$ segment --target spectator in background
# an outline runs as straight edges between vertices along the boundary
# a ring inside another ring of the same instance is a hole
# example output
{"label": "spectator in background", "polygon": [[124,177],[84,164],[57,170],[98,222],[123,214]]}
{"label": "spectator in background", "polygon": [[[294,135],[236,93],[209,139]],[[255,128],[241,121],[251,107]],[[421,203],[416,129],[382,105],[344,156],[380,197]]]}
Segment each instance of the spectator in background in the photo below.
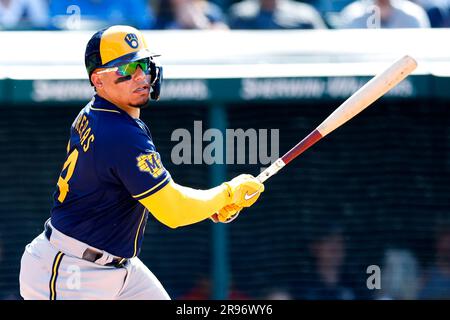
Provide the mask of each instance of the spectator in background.
{"label": "spectator in background", "polygon": [[17,29],[46,29],[49,25],[49,17],[47,0],[0,0],[0,29],[8,29],[12,30]]}
{"label": "spectator in background", "polygon": [[334,1],[326,0],[317,0],[312,3],[315,7],[320,13],[325,22],[329,28],[333,28],[340,27],[340,13],[344,8],[346,6],[353,2],[355,0],[332,0]]}
{"label": "spectator in background", "polygon": [[326,28],[325,23],[317,10],[312,6],[308,4],[296,2],[292,0],[245,0],[231,6],[229,12],[229,24],[232,29],[321,29]]}
{"label": "spectator in background", "polygon": [[340,224],[330,221],[323,221],[322,225],[315,229],[316,237],[310,244],[309,248],[313,261],[313,274],[309,274],[307,279],[303,285],[305,288],[294,288],[292,291],[295,299],[317,300],[350,300],[355,299],[355,295],[352,289],[344,285],[342,274],[346,253],[346,247],[343,228]]}
{"label": "spectator in background", "polygon": [[198,29],[202,30],[213,29],[228,29],[223,13],[220,7],[205,0],[165,0],[160,2],[160,7],[156,25],[156,29]]}
{"label": "spectator in background", "polygon": [[53,26],[58,29],[87,29],[91,30],[98,29],[112,25],[124,24],[132,26],[139,29],[151,29],[154,25],[154,18],[152,9],[147,0],[130,0],[126,1],[116,0],[77,0],[76,2],[72,0],[50,0],[50,12]]}
{"label": "spectator in background", "polygon": [[431,26],[426,12],[418,5],[406,0],[357,0],[344,8],[341,14],[341,27],[346,28],[427,28]]}
{"label": "spectator in background", "polygon": [[414,0],[414,2],[421,6],[426,12],[430,21],[431,27],[436,28],[440,28],[449,27],[450,4],[450,0]]}
{"label": "spectator in background", "polygon": [[438,229],[436,233],[435,252],[436,253],[435,264],[426,271],[424,284],[419,294],[419,299],[450,299],[450,223],[446,223],[438,227]]}
{"label": "spectator in background", "polygon": [[417,296],[419,285],[419,268],[417,259],[411,251],[407,249],[387,249],[385,253],[383,266],[381,268],[381,289],[376,291],[376,298],[380,300],[412,300],[417,298]]}

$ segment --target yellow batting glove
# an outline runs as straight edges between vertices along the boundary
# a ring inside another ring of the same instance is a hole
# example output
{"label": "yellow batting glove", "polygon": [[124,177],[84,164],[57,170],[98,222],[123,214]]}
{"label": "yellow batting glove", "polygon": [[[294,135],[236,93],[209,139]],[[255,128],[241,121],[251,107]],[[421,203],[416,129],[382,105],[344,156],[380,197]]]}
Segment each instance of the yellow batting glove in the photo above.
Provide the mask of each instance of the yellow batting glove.
{"label": "yellow batting glove", "polygon": [[239,214],[239,213],[243,208],[235,204],[231,204],[224,207],[210,217],[210,219],[216,223],[220,222],[223,223],[229,223],[235,219]]}
{"label": "yellow batting glove", "polygon": [[257,179],[251,175],[247,174],[242,174],[229,181],[224,183],[227,186],[232,205],[233,203],[240,207],[249,207],[254,204],[264,190],[264,185]]}

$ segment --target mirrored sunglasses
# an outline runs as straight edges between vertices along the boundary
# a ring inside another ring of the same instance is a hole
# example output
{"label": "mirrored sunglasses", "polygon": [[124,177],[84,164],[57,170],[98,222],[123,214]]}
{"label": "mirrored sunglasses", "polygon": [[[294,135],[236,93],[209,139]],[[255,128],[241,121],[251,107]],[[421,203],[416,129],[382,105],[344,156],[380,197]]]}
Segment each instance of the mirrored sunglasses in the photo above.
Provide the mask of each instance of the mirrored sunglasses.
{"label": "mirrored sunglasses", "polygon": [[132,62],[118,66],[104,69],[97,72],[96,73],[98,74],[110,72],[116,72],[117,75],[122,77],[127,76],[132,76],[136,71],[138,67],[141,67],[145,74],[149,74],[150,72],[150,59],[146,58],[140,60]]}

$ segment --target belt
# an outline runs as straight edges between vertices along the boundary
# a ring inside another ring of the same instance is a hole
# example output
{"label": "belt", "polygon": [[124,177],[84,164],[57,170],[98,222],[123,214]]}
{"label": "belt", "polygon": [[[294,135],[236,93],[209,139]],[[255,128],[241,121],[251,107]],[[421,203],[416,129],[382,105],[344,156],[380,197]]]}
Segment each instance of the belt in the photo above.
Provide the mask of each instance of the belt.
{"label": "belt", "polygon": [[[95,263],[98,260],[103,257],[103,253],[98,251],[91,248],[87,248],[83,253],[81,258],[87,261]],[[124,258],[117,258],[119,257],[115,258],[110,262],[106,264],[103,265],[108,266],[112,266],[118,268],[120,268],[124,266],[128,261],[128,259]],[[53,230],[49,223],[45,223],[45,229],[44,233],[46,238],[50,241],[51,235]]]}

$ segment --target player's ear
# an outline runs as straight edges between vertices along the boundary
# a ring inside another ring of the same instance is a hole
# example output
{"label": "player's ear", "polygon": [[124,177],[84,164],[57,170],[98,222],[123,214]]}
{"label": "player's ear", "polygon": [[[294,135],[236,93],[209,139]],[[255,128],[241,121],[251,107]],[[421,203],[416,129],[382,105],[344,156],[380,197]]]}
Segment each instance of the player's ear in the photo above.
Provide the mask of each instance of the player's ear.
{"label": "player's ear", "polygon": [[103,87],[103,83],[102,79],[100,75],[94,72],[91,76],[91,80],[95,87],[97,88],[101,88]]}

